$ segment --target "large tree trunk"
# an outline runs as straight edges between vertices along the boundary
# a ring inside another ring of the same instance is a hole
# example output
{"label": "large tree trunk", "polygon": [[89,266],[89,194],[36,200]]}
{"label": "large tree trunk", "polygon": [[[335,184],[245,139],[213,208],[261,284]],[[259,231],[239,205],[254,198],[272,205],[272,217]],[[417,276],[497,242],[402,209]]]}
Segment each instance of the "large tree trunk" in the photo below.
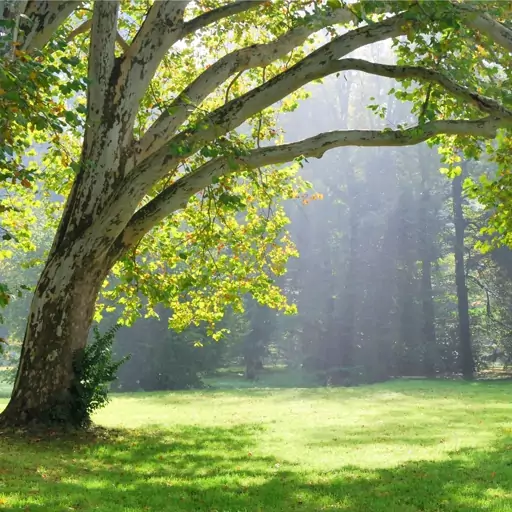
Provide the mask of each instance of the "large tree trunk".
{"label": "large tree trunk", "polygon": [[4,426],[27,425],[34,423],[46,424],[66,421],[70,416],[70,410],[73,406],[69,392],[74,376],[73,369],[73,358],[76,352],[85,347],[99,289],[110,267],[100,260],[95,260],[93,256],[86,257],[75,249],[62,254],[56,252],[48,262],[38,282],[30,309],[19,367],[11,400],[0,421]]}
{"label": "large tree trunk", "polygon": [[459,322],[459,353],[461,369],[463,375],[465,379],[472,379],[474,374],[474,362],[471,341],[470,323],[468,297],[468,292],[466,282],[464,256],[465,221],[462,206],[462,184],[463,176],[459,175],[454,178],[452,185],[453,213],[454,217],[455,235],[454,253],[455,257],[455,269]]}

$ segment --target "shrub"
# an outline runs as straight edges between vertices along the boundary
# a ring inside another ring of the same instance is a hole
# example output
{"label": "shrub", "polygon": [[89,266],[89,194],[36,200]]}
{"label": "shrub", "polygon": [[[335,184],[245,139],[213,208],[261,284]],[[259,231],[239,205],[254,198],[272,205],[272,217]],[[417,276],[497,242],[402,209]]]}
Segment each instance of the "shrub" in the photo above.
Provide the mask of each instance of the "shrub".
{"label": "shrub", "polygon": [[93,412],[105,406],[108,402],[109,384],[115,380],[118,368],[131,356],[126,356],[118,361],[112,361],[112,347],[116,333],[120,326],[116,325],[101,334],[97,326],[93,328],[94,340],[82,350],[77,352],[73,363],[75,378],[70,389],[70,396],[73,403],[71,409],[72,417],[64,419],[75,426],[80,427],[86,426],[90,423],[90,419]]}

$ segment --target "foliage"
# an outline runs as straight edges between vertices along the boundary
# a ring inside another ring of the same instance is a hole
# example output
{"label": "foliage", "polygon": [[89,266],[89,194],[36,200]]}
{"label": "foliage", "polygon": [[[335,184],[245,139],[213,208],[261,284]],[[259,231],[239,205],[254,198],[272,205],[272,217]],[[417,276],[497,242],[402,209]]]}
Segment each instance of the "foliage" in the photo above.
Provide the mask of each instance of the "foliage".
{"label": "foliage", "polygon": [[[285,169],[266,168],[249,170],[238,169],[236,174],[216,178],[201,192],[190,197],[186,208],[165,220],[120,260],[114,269],[116,287],[105,285],[104,298],[119,301],[126,310],[123,321],[131,323],[147,308],[147,314],[154,314],[154,306],[163,301],[174,313],[171,325],[181,329],[204,321],[210,324],[212,334],[228,303],[240,308],[244,294],[251,293],[261,302],[286,312],[295,312],[271,280],[280,276],[288,259],[296,254],[293,244],[284,232],[288,222],[279,201],[305,193],[306,184],[295,177],[297,166]],[[16,50],[14,59],[3,60],[2,118],[9,127],[9,138],[4,140],[5,173],[17,177],[13,186],[25,178],[32,183],[29,196],[19,185],[11,196],[21,198],[21,204],[9,206],[2,221],[9,229],[29,235],[20,220],[8,222],[9,212],[32,214],[33,188],[40,187],[49,216],[48,223],[54,226],[64,203],[48,196],[48,190],[67,197],[78,168],[86,101],[88,40],[87,30],[79,31],[72,38],[66,37],[71,30],[90,20],[91,10],[78,8],[58,30],[48,47],[31,52]],[[304,27],[322,23],[324,18],[345,8],[345,2],[288,2],[276,1],[220,21],[188,36],[184,46],[172,50],[164,57],[143,97],[135,120],[134,135],[139,140],[155,119],[179,108],[179,103],[172,101],[217,61],[229,55],[229,51],[275,40],[292,27]],[[424,2],[417,8],[409,2],[384,2],[362,1],[350,6],[357,19],[375,24],[383,10],[393,14],[410,7],[411,26],[406,39],[396,40],[397,63],[439,67],[441,58],[450,78],[507,104],[508,67],[504,65],[506,56],[490,38],[474,37],[450,2]],[[201,146],[201,151],[183,159],[171,175],[166,175],[139,203],[144,205],[170,184],[217,157],[243,155],[266,142],[283,142],[282,131],[277,123],[278,115],[296,109],[299,100],[310,95],[299,87],[280,101],[249,117],[247,130],[233,130]],[[250,68],[224,82],[191,111],[185,127],[191,132],[199,131],[212,114],[228,101],[285,73],[304,58],[309,50],[326,40],[312,35],[304,45],[298,44],[290,53],[275,59],[263,67]],[[416,88],[411,80],[404,78],[390,94],[413,103],[413,112],[422,111],[423,120],[477,113],[475,108],[443,91],[441,86],[424,84]],[[118,23],[121,36],[127,42],[134,37],[146,14],[144,5],[123,4]],[[220,6],[221,1],[191,3],[187,17],[199,16]],[[45,142],[36,159],[23,163],[34,144]],[[491,2],[493,16],[500,20],[507,13],[503,6]],[[186,152],[186,147],[173,140],[170,151]],[[440,32],[439,41],[430,45],[429,31]],[[339,26],[328,26],[329,37],[336,38]],[[150,299],[142,305],[135,289]],[[255,24],[259,27],[257,35],[246,29]],[[464,72],[470,68],[479,70],[469,77]],[[485,66],[483,56],[492,60],[492,65]],[[12,80],[22,85],[13,92]],[[194,47],[207,48],[205,52],[193,52]],[[452,138],[438,139],[450,146]],[[235,280],[242,284],[236,289],[232,286]],[[427,89],[430,101],[424,104]]]}
{"label": "foliage", "polygon": [[73,418],[60,417],[60,411],[57,406],[54,412],[56,419],[79,427],[86,425],[90,422],[92,413],[108,404],[108,390],[111,383],[117,379],[116,374],[121,365],[130,358],[126,356],[118,361],[112,361],[112,346],[119,326],[115,325],[102,334],[96,326],[93,330],[95,340],[76,354],[74,362],[74,371],[75,379],[69,390],[72,407],[64,410],[72,410]]}

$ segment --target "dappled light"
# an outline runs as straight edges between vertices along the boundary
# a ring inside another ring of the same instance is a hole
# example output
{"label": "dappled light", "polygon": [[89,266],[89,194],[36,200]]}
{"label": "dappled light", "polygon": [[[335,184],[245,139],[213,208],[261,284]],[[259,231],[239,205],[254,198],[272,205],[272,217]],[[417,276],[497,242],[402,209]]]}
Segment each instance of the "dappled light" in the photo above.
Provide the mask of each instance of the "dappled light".
{"label": "dappled light", "polygon": [[407,511],[445,511],[508,510],[512,493],[512,480],[510,416],[512,412],[509,385],[459,384],[404,381],[350,390],[248,390],[119,396],[95,418],[100,425],[108,425],[110,430],[98,434],[45,439],[2,437],[0,455],[2,509],[59,510],[67,507],[76,510],[92,510],[107,502],[109,511],[136,510],[230,511],[249,510],[282,511],[288,510]]}

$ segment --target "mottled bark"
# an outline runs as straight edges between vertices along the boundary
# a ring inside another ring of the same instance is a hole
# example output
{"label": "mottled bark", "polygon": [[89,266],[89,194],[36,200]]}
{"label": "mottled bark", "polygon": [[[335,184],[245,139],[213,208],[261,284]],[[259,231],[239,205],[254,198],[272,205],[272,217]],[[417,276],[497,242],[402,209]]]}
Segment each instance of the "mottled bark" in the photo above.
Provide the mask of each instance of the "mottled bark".
{"label": "mottled bark", "polygon": [[11,400],[0,418],[0,424],[8,426],[59,422],[70,416],[69,412],[73,404],[69,395],[69,388],[73,378],[73,357],[76,351],[85,347],[99,289],[109,270],[105,261],[95,260],[94,256],[86,253],[87,241],[77,242],[72,250],[61,253],[57,252],[47,264],[38,282],[32,302],[26,329],[18,372]]}

